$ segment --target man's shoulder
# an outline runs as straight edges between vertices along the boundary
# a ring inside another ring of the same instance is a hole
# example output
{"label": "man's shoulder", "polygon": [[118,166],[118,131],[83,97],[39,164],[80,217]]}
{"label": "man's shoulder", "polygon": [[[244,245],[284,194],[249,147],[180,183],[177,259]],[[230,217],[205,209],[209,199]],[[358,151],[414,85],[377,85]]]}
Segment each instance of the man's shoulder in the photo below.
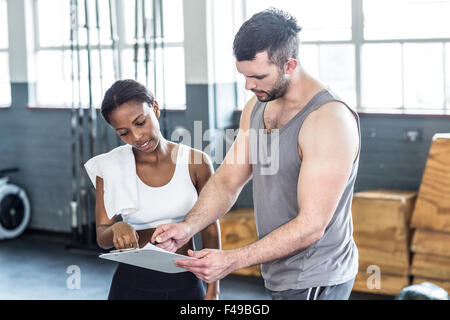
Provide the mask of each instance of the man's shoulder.
{"label": "man's shoulder", "polygon": [[299,133],[298,140],[298,144],[303,155],[307,150],[320,153],[327,154],[331,153],[335,155],[340,154],[351,154],[357,156],[359,148],[359,127],[356,115],[344,104],[338,101],[334,101],[324,105],[316,111],[311,113],[305,121]]}
{"label": "man's shoulder", "polygon": [[246,104],[243,109],[242,111],[240,123],[240,127],[246,129],[248,129],[250,125],[250,120],[252,112],[258,100],[257,100],[256,96],[253,96]]}
{"label": "man's shoulder", "polygon": [[307,118],[305,119],[304,124],[307,127],[313,127],[317,129],[324,128],[331,126],[338,125],[354,125],[356,117],[354,112],[344,103],[339,101],[331,101],[326,103],[309,114]]}

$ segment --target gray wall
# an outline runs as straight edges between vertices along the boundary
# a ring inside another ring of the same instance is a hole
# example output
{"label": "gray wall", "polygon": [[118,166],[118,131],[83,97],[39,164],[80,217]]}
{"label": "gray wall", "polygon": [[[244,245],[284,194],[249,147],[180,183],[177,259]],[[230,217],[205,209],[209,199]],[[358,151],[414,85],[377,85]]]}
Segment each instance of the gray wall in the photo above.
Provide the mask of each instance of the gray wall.
{"label": "gray wall", "polygon": [[[26,108],[29,87],[25,84],[12,84],[13,103],[11,108],[0,109],[0,167],[20,166],[21,172],[11,175],[13,181],[22,186],[27,190],[32,206],[31,228],[65,232],[70,230],[70,220],[69,203],[71,199],[71,161],[70,110],[32,109]],[[361,115],[362,146],[360,166],[356,186],[356,191],[378,188],[409,189],[415,190],[419,188],[432,137],[435,132],[450,132],[450,120],[445,117],[392,116]],[[202,121],[204,131],[210,127],[225,128],[234,128],[238,126],[239,114],[234,112],[235,101],[234,92],[231,85],[199,85],[187,85],[187,112],[167,112],[167,122],[169,136],[175,127],[182,126],[192,131],[194,121]],[[247,207],[252,205],[251,182],[242,192],[235,207]],[[416,143],[405,140],[405,131],[417,128],[421,134]],[[114,133],[108,128],[110,136],[110,147],[114,146],[115,140]],[[214,123],[210,123],[214,114]]]}

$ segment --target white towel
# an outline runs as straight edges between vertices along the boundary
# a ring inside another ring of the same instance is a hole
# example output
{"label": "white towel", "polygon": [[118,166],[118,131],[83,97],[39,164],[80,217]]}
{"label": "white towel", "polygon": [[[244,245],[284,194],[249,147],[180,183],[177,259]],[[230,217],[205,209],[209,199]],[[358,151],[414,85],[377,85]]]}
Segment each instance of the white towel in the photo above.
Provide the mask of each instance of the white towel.
{"label": "white towel", "polygon": [[139,202],[137,188],[137,180],[136,167],[134,155],[132,150],[132,146],[128,145],[124,145],[116,148],[107,153],[101,154],[92,158],[84,164],[85,168],[92,183],[96,188],[96,176],[102,177],[104,184],[104,203],[107,215],[110,220],[116,215],[124,215],[131,214],[137,211],[139,207]]}

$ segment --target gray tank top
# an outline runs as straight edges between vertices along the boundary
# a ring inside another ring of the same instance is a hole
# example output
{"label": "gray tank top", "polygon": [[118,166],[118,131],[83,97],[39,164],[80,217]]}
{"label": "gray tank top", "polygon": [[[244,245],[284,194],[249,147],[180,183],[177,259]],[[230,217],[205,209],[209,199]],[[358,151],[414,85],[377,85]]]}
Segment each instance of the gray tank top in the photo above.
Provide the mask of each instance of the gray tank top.
{"label": "gray tank top", "polygon": [[[341,102],[351,110],[357,121],[359,131],[359,118],[356,112],[349,107],[328,89],[324,89],[315,95],[300,112],[293,117],[286,125],[279,130],[273,130],[271,134],[266,134],[263,115],[267,103],[256,102],[251,114],[250,123],[250,160],[252,164],[253,178],[253,195],[258,238],[262,238],[272,231],[296,217],[299,211],[297,199],[297,188],[298,178],[301,166],[301,161],[298,151],[298,135],[304,121],[310,113],[327,103],[334,101]],[[291,255],[260,265],[266,288],[270,290],[276,291],[334,285],[346,282],[354,278],[358,270],[358,252],[352,236],[353,230],[351,207],[354,185],[357,173],[359,161],[359,151],[357,157],[353,164],[352,170],[344,191],[336,210],[324,233],[323,237],[308,247]]]}

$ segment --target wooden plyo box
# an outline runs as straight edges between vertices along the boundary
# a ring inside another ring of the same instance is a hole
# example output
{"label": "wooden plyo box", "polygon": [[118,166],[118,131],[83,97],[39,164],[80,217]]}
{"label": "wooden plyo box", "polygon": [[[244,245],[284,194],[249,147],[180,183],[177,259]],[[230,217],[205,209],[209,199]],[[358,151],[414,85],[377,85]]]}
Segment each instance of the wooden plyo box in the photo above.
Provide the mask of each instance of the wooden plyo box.
{"label": "wooden plyo box", "polygon": [[450,257],[431,255],[416,253],[413,257],[411,272],[414,276],[421,277],[443,280],[444,281],[450,281]]}
{"label": "wooden plyo box", "polygon": [[412,220],[412,226],[416,228],[425,229],[430,229],[443,232],[450,232],[450,139],[450,134],[434,134],[431,146],[427,160]]}
{"label": "wooden plyo box", "polygon": [[[417,192],[413,191],[393,190],[373,190],[364,192],[355,193],[352,206],[352,213],[354,229],[353,235],[359,252],[359,269],[365,273],[368,266],[373,265],[378,266],[384,275],[405,277],[409,275],[410,267],[410,251],[411,231],[409,226],[416,197]],[[403,280],[397,282],[403,284]]]}
{"label": "wooden plyo box", "polygon": [[414,233],[413,239],[411,245],[411,251],[415,253],[427,254],[432,255],[441,256],[450,258],[450,233],[421,229],[417,229]]}
{"label": "wooden plyo box", "polygon": [[[242,247],[252,243],[258,240],[256,226],[254,216],[254,209],[238,209],[230,211],[219,220],[221,231],[222,250],[228,250]],[[237,274],[251,276],[261,276],[260,267],[259,265],[238,270],[232,273]]]}
{"label": "wooden plyo box", "polygon": [[434,281],[428,280],[440,286],[449,287],[450,285],[450,233],[421,229],[415,230],[411,246],[411,250],[414,254],[412,260],[411,273],[417,278],[434,279]]}
{"label": "wooden plyo box", "polygon": [[435,134],[433,137],[415,207],[412,218],[412,227],[416,228],[411,247],[413,253],[411,271],[417,282],[421,279],[436,279],[431,281],[442,287],[449,287],[450,279],[450,167],[450,134]]}

